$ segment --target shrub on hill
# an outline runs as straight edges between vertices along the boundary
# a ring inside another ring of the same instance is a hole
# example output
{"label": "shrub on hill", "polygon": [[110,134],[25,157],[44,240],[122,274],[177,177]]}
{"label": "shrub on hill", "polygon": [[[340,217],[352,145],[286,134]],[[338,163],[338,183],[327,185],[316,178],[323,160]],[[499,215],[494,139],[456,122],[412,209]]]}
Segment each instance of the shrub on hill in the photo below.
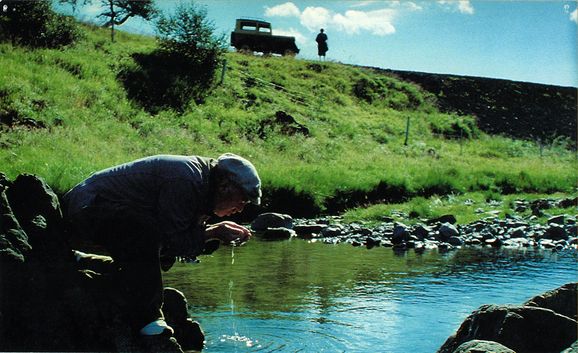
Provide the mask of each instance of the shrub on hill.
{"label": "shrub on hill", "polygon": [[215,27],[206,17],[206,10],[192,3],[178,5],[173,15],[160,14],[157,25],[159,48],[150,54],[132,54],[137,65],[125,67],[120,73],[119,77],[123,83],[130,98],[152,113],[168,108],[183,112],[192,100],[198,103],[202,102],[209,92],[215,72],[225,51],[225,39],[214,35]]}
{"label": "shrub on hill", "polygon": [[416,110],[419,108],[423,108],[425,100],[424,94],[418,90],[415,86],[407,84],[393,78],[385,77],[362,77],[353,85],[353,94],[358,98],[371,104],[377,104],[397,110]]}
{"label": "shrub on hill", "polygon": [[162,52],[174,57],[179,57],[188,61],[190,65],[196,66],[202,69],[206,72],[210,72],[214,71],[225,51],[225,40],[224,35],[218,36],[215,35],[215,25],[207,19],[207,12],[205,8],[197,6],[194,2],[186,4],[180,4],[172,15],[165,15],[161,14],[157,23],[157,30],[160,48]]}
{"label": "shrub on hill", "polygon": [[222,60],[222,56],[225,52],[225,41],[223,36],[219,37],[214,34],[215,26],[206,18],[207,14],[205,9],[192,3],[177,6],[176,11],[170,15],[161,14],[157,23],[159,49],[149,54],[134,54],[133,58],[138,65],[124,68],[119,76],[123,82],[130,98],[136,101],[147,110],[154,113],[166,108],[171,108],[182,112],[191,100],[202,102],[209,92],[215,72]]}
{"label": "shrub on hill", "polygon": [[431,131],[435,134],[443,136],[444,138],[453,139],[469,139],[478,137],[480,135],[480,131],[477,125],[476,118],[469,116],[462,116],[447,114],[432,114],[428,116],[431,129]]}
{"label": "shrub on hill", "polygon": [[0,40],[10,40],[14,46],[17,44],[38,47],[56,48],[72,44],[80,38],[80,32],[74,20],[70,17],[63,16],[56,13],[52,10],[50,1],[46,0],[32,1],[6,0],[2,2],[2,10],[0,13]]}

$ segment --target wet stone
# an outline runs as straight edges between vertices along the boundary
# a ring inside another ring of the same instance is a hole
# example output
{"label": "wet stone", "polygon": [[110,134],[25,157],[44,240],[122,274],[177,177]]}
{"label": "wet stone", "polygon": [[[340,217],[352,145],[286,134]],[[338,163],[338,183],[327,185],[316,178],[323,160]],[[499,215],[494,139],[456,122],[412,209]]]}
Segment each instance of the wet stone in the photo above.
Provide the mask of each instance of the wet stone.
{"label": "wet stone", "polygon": [[284,240],[289,239],[294,236],[296,236],[296,234],[294,230],[281,227],[277,228],[269,228],[262,232],[261,234],[261,238],[265,240]]}
{"label": "wet stone", "polygon": [[524,237],[526,233],[525,231],[525,227],[519,227],[512,229],[511,234],[510,233],[511,238],[522,238]]}
{"label": "wet stone", "polygon": [[303,237],[317,235],[321,233],[324,229],[328,227],[327,225],[323,224],[304,224],[300,225],[295,225],[293,229],[294,229],[298,236]]}
{"label": "wet stone", "polygon": [[502,240],[501,240],[498,238],[493,238],[491,239],[487,239],[485,240],[485,244],[493,247],[498,248],[502,246],[503,244]]}
{"label": "wet stone", "polygon": [[381,242],[379,239],[376,239],[371,237],[367,237],[365,243],[366,243],[366,247],[371,248],[378,246],[380,246]]}
{"label": "wet stone", "polygon": [[282,228],[293,229],[293,219],[290,215],[275,213],[264,213],[258,216],[251,224],[251,228],[255,231],[263,231],[269,228]]}
{"label": "wet stone", "polygon": [[460,246],[464,243],[462,239],[461,238],[456,236],[453,236],[448,239],[448,243],[454,246]]}
{"label": "wet stone", "polygon": [[420,224],[415,227],[412,233],[414,235],[419,239],[422,240],[426,238],[427,238],[431,231],[431,229],[430,228]]}
{"label": "wet stone", "polygon": [[527,247],[529,246],[529,242],[527,239],[523,238],[512,238],[505,241],[504,241],[503,245],[507,247]]}
{"label": "wet stone", "polygon": [[441,223],[446,223],[455,224],[457,221],[456,217],[453,215],[449,214],[447,215],[443,215],[437,218],[432,219],[427,222],[428,224]]}
{"label": "wet stone", "polygon": [[552,223],[546,230],[544,237],[549,239],[558,240],[563,239],[567,239],[568,236],[563,226],[559,225],[561,224]]}
{"label": "wet stone", "polygon": [[553,240],[549,239],[541,239],[543,240],[539,241],[540,246],[547,249],[555,248],[556,246],[555,242]]}
{"label": "wet stone", "polygon": [[328,226],[321,231],[321,235],[324,237],[333,237],[341,235],[343,232],[343,227],[341,226]]}
{"label": "wet stone", "polygon": [[565,219],[564,215],[560,215],[558,216],[550,217],[547,221],[548,224],[553,224],[564,225],[565,223]]}
{"label": "wet stone", "polygon": [[400,244],[409,240],[410,234],[407,226],[403,224],[399,223],[397,224],[396,224],[393,230],[392,241],[393,244]]}
{"label": "wet stone", "polygon": [[[377,246],[408,249],[413,248],[422,249],[422,242],[425,249],[437,249],[440,243],[446,244],[439,246],[442,251],[464,246],[490,246],[498,248],[504,246],[511,248],[530,248],[557,249],[578,248],[578,242],[571,236],[577,232],[574,216],[566,215],[551,217],[551,224],[541,225],[535,217],[514,215],[508,218],[490,217],[467,224],[458,226],[450,223],[433,223],[427,220],[420,220],[419,224],[409,226],[400,222],[383,222],[373,227],[368,227],[361,223],[343,224],[341,219],[326,217],[319,219],[302,221],[297,219],[295,228],[300,232],[310,232],[314,235],[302,237],[307,239],[322,238],[332,238],[326,243],[340,243],[345,242],[356,245],[360,244],[372,248]],[[561,219],[564,219],[564,224],[557,224]],[[320,231],[316,236],[313,230]],[[543,241],[548,239],[553,241]]]}
{"label": "wet stone", "polygon": [[438,230],[440,237],[441,240],[445,241],[452,237],[456,237],[460,234],[459,233],[458,229],[452,224],[447,222],[443,224],[442,225]]}

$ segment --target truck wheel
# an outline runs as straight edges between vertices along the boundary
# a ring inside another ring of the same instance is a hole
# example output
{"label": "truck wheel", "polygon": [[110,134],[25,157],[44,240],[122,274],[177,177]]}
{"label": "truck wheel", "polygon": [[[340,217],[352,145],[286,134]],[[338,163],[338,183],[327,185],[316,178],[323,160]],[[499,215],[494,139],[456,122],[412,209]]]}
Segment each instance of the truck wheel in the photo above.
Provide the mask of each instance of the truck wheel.
{"label": "truck wheel", "polygon": [[241,53],[242,54],[251,55],[253,52],[248,45],[244,45],[239,48],[237,48],[237,52]]}
{"label": "truck wheel", "polygon": [[296,56],[296,54],[293,50],[289,49],[288,49],[284,52],[283,56],[294,57]]}

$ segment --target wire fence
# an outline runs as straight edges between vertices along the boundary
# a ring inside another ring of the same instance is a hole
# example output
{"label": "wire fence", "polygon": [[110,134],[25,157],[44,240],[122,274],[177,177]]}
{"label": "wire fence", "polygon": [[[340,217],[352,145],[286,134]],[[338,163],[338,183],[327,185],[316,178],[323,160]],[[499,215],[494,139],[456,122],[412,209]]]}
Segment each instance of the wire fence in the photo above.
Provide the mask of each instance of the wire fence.
{"label": "wire fence", "polygon": [[[282,92],[291,102],[311,108],[315,108],[312,104],[307,102],[313,102],[317,101],[319,103],[315,107],[322,105],[323,101],[323,96],[315,96],[310,94],[289,90],[283,86],[277,84],[254,76],[242,70],[236,70],[244,79],[248,80],[252,80],[259,84],[263,87],[273,89],[277,92]],[[222,78],[221,83],[225,80]],[[223,75],[224,78],[224,72]]]}

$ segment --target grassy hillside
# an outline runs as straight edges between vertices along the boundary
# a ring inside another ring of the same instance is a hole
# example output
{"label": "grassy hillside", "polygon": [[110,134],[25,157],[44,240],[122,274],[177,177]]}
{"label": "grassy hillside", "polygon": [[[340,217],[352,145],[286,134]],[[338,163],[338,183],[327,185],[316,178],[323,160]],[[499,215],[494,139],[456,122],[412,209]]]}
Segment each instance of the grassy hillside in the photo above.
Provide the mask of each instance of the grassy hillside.
{"label": "grassy hillside", "polygon": [[491,134],[503,134],[514,137],[546,142],[550,142],[554,139],[567,138],[569,143],[575,146],[577,129],[577,107],[578,89],[574,87],[565,87],[497,79],[400,71],[385,70],[385,72],[416,83],[429,92],[435,94],[438,98],[438,105],[442,111],[450,111],[473,115],[477,117],[479,128]]}
{"label": "grassy hillside", "polygon": [[[218,76],[214,89],[202,104],[191,103],[183,113],[167,110],[152,114],[129,99],[120,78],[125,70],[137,67],[133,55],[146,55],[155,48],[155,39],[120,32],[115,43],[109,43],[107,30],[85,26],[86,38],[76,46],[63,50],[31,50],[0,43],[0,169],[11,178],[22,172],[38,174],[47,180],[57,192],[63,192],[93,172],[111,165],[158,153],[217,155],[226,152],[238,153],[253,161],[262,175],[267,208],[301,214],[323,211],[338,212],[357,205],[381,200],[396,201],[410,197],[469,193],[572,192],[576,181],[575,155],[562,144],[552,144],[541,150],[532,142],[488,135],[477,130],[474,117],[439,112],[436,97],[415,85],[373,70],[343,65],[277,57],[256,57],[233,53],[226,54],[227,68],[222,85]],[[275,116],[279,110],[296,119],[294,123],[287,123]],[[405,134],[408,120],[410,129],[407,143]]]}

